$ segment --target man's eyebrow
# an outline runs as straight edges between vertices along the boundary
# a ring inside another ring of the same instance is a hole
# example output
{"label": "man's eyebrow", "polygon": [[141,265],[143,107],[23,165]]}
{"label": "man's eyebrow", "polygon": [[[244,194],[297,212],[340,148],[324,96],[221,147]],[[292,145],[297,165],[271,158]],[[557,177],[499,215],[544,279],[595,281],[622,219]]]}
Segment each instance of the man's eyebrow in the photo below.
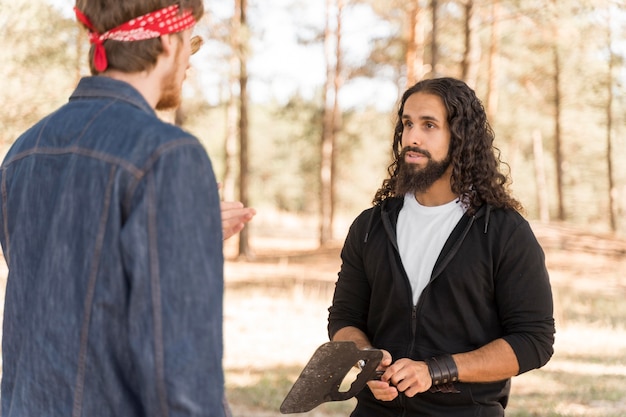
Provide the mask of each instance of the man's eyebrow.
{"label": "man's eyebrow", "polygon": [[[433,121],[437,122],[440,120],[435,117],[436,116],[423,115],[418,117],[419,120],[428,121]],[[411,116],[407,114],[403,114],[401,118],[403,119],[401,120],[411,120],[412,118]]]}

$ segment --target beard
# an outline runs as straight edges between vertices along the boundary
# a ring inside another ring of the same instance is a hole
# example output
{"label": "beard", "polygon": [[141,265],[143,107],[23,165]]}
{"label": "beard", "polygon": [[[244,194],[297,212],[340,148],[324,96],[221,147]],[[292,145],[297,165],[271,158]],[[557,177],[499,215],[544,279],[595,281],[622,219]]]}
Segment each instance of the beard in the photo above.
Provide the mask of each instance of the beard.
{"label": "beard", "polygon": [[[451,163],[451,158],[449,154],[441,161],[433,160],[430,153],[428,151],[415,147],[404,147],[398,159],[398,172],[394,191],[396,196],[402,196],[408,193],[419,193],[424,192],[429,189],[432,185],[444,175]],[[428,158],[428,162],[426,166],[422,168],[405,161],[405,156],[408,151],[418,152],[424,155]]]}
{"label": "beard", "polygon": [[164,87],[160,98],[156,105],[156,109],[161,111],[166,110],[170,110],[178,108],[180,105],[182,100],[181,97],[181,88],[176,85],[174,77],[170,75],[165,81],[166,85]]}
{"label": "beard", "polygon": [[156,110],[162,111],[163,110],[169,110],[178,108],[182,101],[182,82],[178,81],[181,77],[179,76],[182,66],[180,62],[181,50],[182,48],[178,45],[175,58],[177,65],[174,66],[169,73],[164,76],[161,94],[156,105]]}

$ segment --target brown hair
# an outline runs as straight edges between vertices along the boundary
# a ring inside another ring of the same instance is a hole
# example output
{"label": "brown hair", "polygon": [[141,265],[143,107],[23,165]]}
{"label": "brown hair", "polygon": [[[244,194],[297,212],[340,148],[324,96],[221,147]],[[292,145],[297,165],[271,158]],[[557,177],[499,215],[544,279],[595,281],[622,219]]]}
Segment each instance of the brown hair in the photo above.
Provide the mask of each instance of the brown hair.
{"label": "brown hair", "polygon": [[403,130],[402,117],[405,103],[410,96],[419,92],[439,96],[445,105],[451,135],[449,152],[452,168],[451,189],[468,207],[468,214],[473,215],[481,205],[486,204],[499,208],[509,208],[521,211],[522,205],[510,195],[507,188],[510,181],[509,177],[500,171],[500,166],[504,164],[500,158],[500,152],[493,144],[495,136],[487,120],[484,108],[474,91],[462,81],[451,78],[424,79],[411,87],[403,94],[398,111],[392,146],[394,160],[388,168],[389,178],[384,180],[376,194],[372,203],[379,204],[388,197],[393,197],[398,173],[398,162],[402,148],[402,136]]}
{"label": "brown hair", "polygon": [[[98,33],[103,33],[120,25],[132,19],[177,3],[181,10],[191,10],[197,22],[204,14],[203,0],[76,0],[76,6],[92,23]],[[125,42],[106,40],[104,46],[108,62],[108,68],[130,73],[144,71],[153,68],[157,61],[158,56],[163,52],[162,45],[159,38],[139,41]],[[92,44],[89,54],[90,71],[94,76],[100,72],[94,67],[94,54],[95,48]]]}

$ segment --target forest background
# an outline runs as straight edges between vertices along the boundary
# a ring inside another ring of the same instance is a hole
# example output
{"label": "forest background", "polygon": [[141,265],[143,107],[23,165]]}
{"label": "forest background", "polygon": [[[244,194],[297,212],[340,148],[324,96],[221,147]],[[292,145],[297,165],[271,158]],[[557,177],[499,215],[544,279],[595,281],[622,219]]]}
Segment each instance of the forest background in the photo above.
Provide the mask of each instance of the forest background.
{"label": "forest background", "polygon": [[[236,199],[256,208],[259,214],[240,237],[227,242],[226,365],[229,391],[239,415],[274,415],[279,401],[316,344],[324,342],[324,315],[338,266],[338,250],[352,219],[370,204],[391,160],[390,146],[398,97],[407,86],[424,77],[449,76],[465,79],[483,101],[496,135],[496,144],[512,173],[512,192],[523,203],[548,256],[557,304],[563,348],[554,368],[527,381],[525,402],[512,415],[626,415],[626,383],[626,309],[620,303],[626,291],[626,163],[626,2],[618,0],[221,0],[206,2],[207,16],[195,30],[205,38],[205,46],[192,59],[181,108],[160,116],[194,133],[203,143],[211,157],[225,199]],[[88,74],[86,36],[72,17],[72,0],[0,1],[0,98],[5,105],[0,113],[0,156],[4,153],[21,132],[66,101],[80,77]],[[266,352],[264,367],[243,348],[253,345]],[[561,369],[586,365],[579,379]],[[573,342],[582,338],[596,343],[583,348]],[[540,394],[530,387],[541,384],[552,384]],[[266,325],[251,326],[250,313]],[[278,317],[282,327],[265,327]],[[274,364],[272,379],[263,375]],[[562,405],[582,402],[582,409]],[[604,279],[601,291],[592,284]],[[268,359],[275,348],[281,357]],[[284,323],[290,315],[294,325]]]}
{"label": "forest background", "polygon": [[[343,236],[344,224],[369,205],[391,162],[390,144],[397,99],[406,87],[423,77],[450,76],[465,79],[483,100],[496,135],[496,145],[512,171],[512,191],[526,207],[528,218],[579,224],[593,230],[626,233],[626,165],[620,162],[626,160],[626,6],[622,0],[441,0],[437,1],[365,0],[275,0],[269,3],[242,0],[206,2],[207,15],[196,30],[208,42],[194,59],[185,90],[185,102],[175,115],[165,114],[197,135],[207,147],[227,198],[240,199],[264,212],[302,214],[318,218],[320,244]],[[72,18],[72,0],[40,0],[32,2],[0,1],[0,37],[7,47],[0,49],[0,98],[5,105],[0,115],[0,144],[5,149],[25,128],[66,101],[79,77],[87,74],[87,37]],[[244,241],[242,255],[250,255]]]}

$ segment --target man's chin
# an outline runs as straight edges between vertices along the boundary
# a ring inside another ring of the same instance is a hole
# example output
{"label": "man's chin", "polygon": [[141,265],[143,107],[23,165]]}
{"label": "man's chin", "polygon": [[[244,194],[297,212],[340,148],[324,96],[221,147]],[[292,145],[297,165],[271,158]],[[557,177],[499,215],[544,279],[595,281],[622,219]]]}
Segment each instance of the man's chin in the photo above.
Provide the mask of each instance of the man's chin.
{"label": "man's chin", "polygon": [[424,170],[427,165],[420,164],[415,162],[409,162],[405,161],[404,164],[406,168],[407,172],[413,173],[414,174],[418,174]]}

